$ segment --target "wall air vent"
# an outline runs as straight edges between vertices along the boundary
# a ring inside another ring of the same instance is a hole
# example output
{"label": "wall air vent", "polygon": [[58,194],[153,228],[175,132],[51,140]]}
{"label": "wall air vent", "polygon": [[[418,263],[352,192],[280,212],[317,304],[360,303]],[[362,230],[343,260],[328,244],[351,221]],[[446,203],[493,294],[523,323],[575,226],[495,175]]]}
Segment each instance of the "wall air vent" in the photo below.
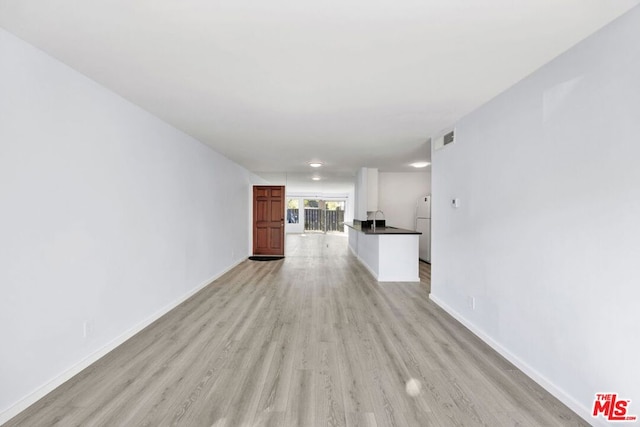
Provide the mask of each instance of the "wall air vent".
{"label": "wall air vent", "polygon": [[444,135],[444,145],[447,145],[454,142],[454,132],[453,130]]}
{"label": "wall air vent", "polygon": [[448,130],[441,133],[433,139],[433,149],[436,150],[442,149],[445,146],[451,144],[455,142],[455,129],[451,130]]}

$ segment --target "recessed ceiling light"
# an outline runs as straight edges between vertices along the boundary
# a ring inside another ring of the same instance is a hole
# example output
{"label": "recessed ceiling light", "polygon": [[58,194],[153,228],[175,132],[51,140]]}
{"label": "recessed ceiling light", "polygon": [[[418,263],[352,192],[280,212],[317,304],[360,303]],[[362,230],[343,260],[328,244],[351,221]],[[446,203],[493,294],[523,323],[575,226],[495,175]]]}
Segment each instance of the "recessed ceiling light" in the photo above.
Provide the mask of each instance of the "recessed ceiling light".
{"label": "recessed ceiling light", "polygon": [[312,176],[312,180],[317,181],[318,181],[322,178],[314,176],[313,178]]}
{"label": "recessed ceiling light", "polygon": [[322,162],[314,161],[315,162],[310,162],[308,163],[310,167],[317,168],[321,167],[323,164]]}
{"label": "recessed ceiling light", "polygon": [[430,162],[426,162],[427,161],[423,162],[418,162],[412,163],[409,165],[415,168],[422,168],[426,167],[430,165]]}

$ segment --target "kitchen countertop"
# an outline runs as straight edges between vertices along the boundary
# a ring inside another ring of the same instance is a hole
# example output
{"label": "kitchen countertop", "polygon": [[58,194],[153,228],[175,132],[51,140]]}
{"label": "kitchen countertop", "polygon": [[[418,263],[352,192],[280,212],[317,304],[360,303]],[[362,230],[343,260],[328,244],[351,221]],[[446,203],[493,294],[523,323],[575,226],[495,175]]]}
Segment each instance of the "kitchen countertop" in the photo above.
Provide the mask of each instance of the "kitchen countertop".
{"label": "kitchen countertop", "polygon": [[376,227],[375,233],[372,228],[363,228],[359,225],[351,223],[344,223],[349,227],[357,231],[370,235],[419,235],[423,233],[419,232],[395,227],[388,226],[380,227]]}

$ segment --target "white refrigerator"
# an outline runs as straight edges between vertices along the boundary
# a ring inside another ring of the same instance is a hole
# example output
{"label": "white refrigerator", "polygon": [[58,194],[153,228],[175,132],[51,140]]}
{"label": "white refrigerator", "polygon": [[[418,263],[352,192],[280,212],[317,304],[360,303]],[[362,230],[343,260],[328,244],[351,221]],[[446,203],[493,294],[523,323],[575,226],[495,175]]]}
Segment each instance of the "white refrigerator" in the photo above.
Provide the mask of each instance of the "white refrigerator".
{"label": "white refrigerator", "polygon": [[415,230],[422,233],[419,239],[419,258],[424,261],[431,262],[431,195],[428,195],[421,197],[417,200],[416,207]]}

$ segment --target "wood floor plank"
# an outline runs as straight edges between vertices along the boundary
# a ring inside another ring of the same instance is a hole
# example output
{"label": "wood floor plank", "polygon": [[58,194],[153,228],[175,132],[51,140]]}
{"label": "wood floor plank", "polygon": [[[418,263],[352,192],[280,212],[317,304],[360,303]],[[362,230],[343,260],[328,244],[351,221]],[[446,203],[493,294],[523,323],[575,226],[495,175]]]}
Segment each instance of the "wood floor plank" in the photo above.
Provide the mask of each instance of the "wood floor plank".
{"label": "wood floor plank", "polygon": [[377,427],[377,422],[376,422],[375,414],[369,412],[366,413],[347,413],[347,425],[350,427]]}
{"label": "wood floor plank", "polygon": [[315,409],[315,400],[314,396],[315,392],[316,373],[312,370],[304,369],[296,369],[292,377],[291,392],[288,402],[284,425],[291,426],[310,426],[314,425]]}
{"label": "wood floor plank", "polygon": [[274,411],[283,413],[286,411],[289,394],[294,369],[294,365],[295,347],[294,349],[296,331],[299,325],[294,319],[283,324],[282,340],[276,342],[276,347],[266,376],[258,406],[258,412],[264,412]]}
{"label": "wood floor plank", "polygon": [[[6,426],[224,426],[334,426],[338,427],[435,426],[584,426],[584,421],[429,300],[431,264],[419,262],[420,283],[378,283],[349,251],[345,236],[328,234],[287,235],[287,258],[269,262],[245,261],[8,422]],[[406,393],[405,384],[411,378],[423,386],[415,396]]]}
{"label": "wood floor plank", "polygon": [[351,413],[357,414],[364,413],[373,413],[373,404],[368,389],[365,373],[357,343],[357,338],[354,331],[345,328],[341,333],[342,339],[336,344],[337,360],[340,371],[341,386],[344,403],[345,411]]}
{"label": "wood floor plank", "polygon": [[318,425],[334,427],[342,427],[346,426],[346,420],[342,390],[341,374],[337,360],[337,351],[335,343],[329,343],[321,342],[319,345],[319,367],[317,376],[315,409],[316,417],[314,425]]}

